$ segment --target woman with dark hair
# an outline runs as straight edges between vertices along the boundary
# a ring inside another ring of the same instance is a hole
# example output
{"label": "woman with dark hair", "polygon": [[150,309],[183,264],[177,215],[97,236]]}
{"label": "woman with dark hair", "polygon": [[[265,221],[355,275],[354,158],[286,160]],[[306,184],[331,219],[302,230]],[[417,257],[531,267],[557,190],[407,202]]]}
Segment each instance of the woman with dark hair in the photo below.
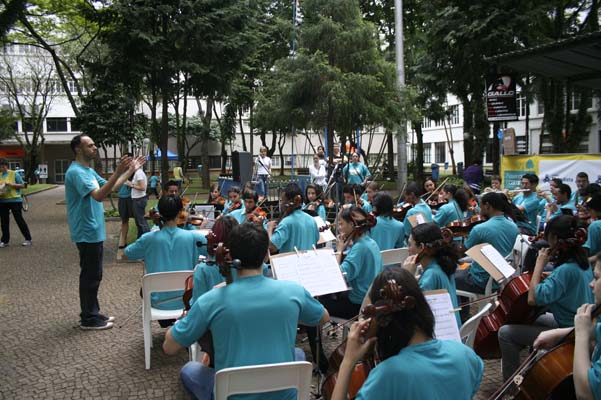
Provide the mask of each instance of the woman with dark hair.
{"label": "woman with dark hair", "polygon": [[328,221],[327,220],[327,216],[326,209],[323,203],[323,191],[321,186],[314,184],[308,184],[305,189],[305,203],[303,207],[303,211],[307,212],[309,215],[321,217],[324,222]]}
{"label": "woman with dark hair", "polygon": [[[550,247],[540,250],[537,258],[535,267],[531,277],[528,295],[528,304],[532,306],[546,306],[551,314],[547,313],[538,318],[533,325],[504,325],[499,331],[498,335],[502,358],[502,364],[504,381],[509,379],[520,364],[520,351],[525,347],[532,346],[535,339],[542,331],[557,327],[573,327],[575,313],[583,303],[593,303],[594,299],[588,285],[594,277],[585,250],[582,246],[586,239],[586,231],[578,227],[577,218],[572,216],[560,216],[548,222],[544,235]],[[552,274],[541,282],[541,277],[544,267],[551,261],[555,266]]]}
{"label": "woman with dark hair", "polygon": [[225,203],[225,199],[223,199],[220,193],[220,188],[218,183],[213,183],[210,188],[209,195],[208,194],[207,204],[224,205]]}
{"label": "woman with dark hair", "polygon": [[377,217],[377,224],[370,230],[369,235],[378,245],[380,251],[403,247],[404,243],[404,228],[403,223],[393,218],[393,200],[389,194],[385,192],[379,192],[374,197],[372,205],[374,213]]}
{"label": "woman with dark hair", "polygon": [[[409,257],[404,261],[403,268],[415,275],[418,263],[424,270],[418,282],[420,287],[423,291],[444,289],[448,292],[451,298],[454,308],[458,308],[455,281],[455,272],[457,268],[459,257],[455,246],[443,239],[441,229],[434,223],[425,223],[414,226],[411,232],[408,242],[408,247]],[[455,313],[457,321],[458,327],[461,327],[461,321],[458,313]]]}
{"label": "woman with dark hair", "polygon": [[[369,295],[374,303],[381,302],[391,304],[393,311],[376,319],[369,319],[353,324],[348,338],[343,362],[340,367],[332,400],[346,399],[352,371],[356,363],[376,344],[378,353],[382,361],[372,370],[358,393],[356,399],[438,399],[451,397],[455,399],[472,399],[478,390],[483,374],[483,363],[473,350],[459,342],[434,339],[434,316],[412,273],[396,267],[384,270],[374,281]],[[377,324],[376,337],[364,340],[370,324]],[[398,300],[388,297],[391,292]]]}
{"label": "woman with dark hair", "polygon": [[448,202],[448,203],[440,207],[433,219],[438,226],[442,228],[454,221],[460,221],[464,219],[464,212],[467,211],[468,205],[468,197],[464,190],[458,189],[456,185],[452,184],[446,184],[440,191],[443,196]]}

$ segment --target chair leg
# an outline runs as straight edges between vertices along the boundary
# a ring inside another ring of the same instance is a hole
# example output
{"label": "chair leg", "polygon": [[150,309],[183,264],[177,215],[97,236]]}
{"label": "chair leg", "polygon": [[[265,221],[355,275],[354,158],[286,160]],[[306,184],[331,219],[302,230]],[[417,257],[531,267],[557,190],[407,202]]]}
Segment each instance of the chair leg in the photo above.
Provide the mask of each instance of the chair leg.
{"label": "chair leg", "polygon": [[143,318],[143,329],[144,345],[145,365],[145,369],[148,370],[150,369],[150,363],[151,357],[150,359],[151,353],[150,355],[152,344],[151,325],[151,321],[149,315],[148,318]]}

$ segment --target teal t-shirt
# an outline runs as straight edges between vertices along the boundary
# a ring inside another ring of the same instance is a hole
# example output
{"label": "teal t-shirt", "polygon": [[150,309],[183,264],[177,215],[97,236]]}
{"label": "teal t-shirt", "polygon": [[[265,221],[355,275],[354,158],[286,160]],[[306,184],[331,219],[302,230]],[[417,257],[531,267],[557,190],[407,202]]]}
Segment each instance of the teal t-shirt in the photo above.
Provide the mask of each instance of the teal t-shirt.
{"label": "teal t-shirt", "polygon": [[588,227],[587,240],[583,247],[589,248],[589,256],[593,256],[600,252],[601,252],[601,220],[598,220],[591,223]]}
{"label": "teal t-shirt", "polygon": [[440,207],[436,214],[433,218],[433,220],[439,227],[443,228],[447,226],[451,222],[459,220],[463,220],[463,213],[460,208],[456,201],[453,199],[446,204]]}
{"label": "teal t-shirt", "polygon": [[[144,259],[146,273],[193,270],[198,261],[200,250],[196,243],[205,237],[198,231],[189,231],[174,227],[164,226],[161,230],[144,234],[135,242],[125,248],[125,254],[129,259],[136,260]],[[182,300],[183,291],[173,291],[169,292],[151,293],[151,303],[153,307],[165,310],[176,310],[184,307]]]}
{"label": "teal t-shirt", "polygon": [[[519,232],[516,224],[510,220],[503,216],[495,216],[480,224],[473,227],[468,236],[465,242],[465,247],[468,249],[476,245],[483,243],[489,243],[504,257],[508,256],[512,251]],[[475,284],[484,289],[490,276],[477,262],[473,261],[470,267],[469,272]],[[498,284],[494,281],[493,287],[498,289]]]}
{"label": "teal t-shirt", "polygon": [[574,215],[577,213],[577,209],[573,203],[567,202],[569,203],[567,203],[557,207],[559,208],[552,214],[547,222],[559,216],[564,215],[564,211],[561,210],[569,210],[570,215]]}
{"label": "teal t-shirt", "polygon": [[377,244],[380,251],[403,247],[404,239],[404,232],[403,223],[391,217],[378,216],[376,225],[370,230],[368,234]]}
{"label": "teal t-shirt", "polygon": [[[18,197],[15,198],[3,199],[0,198],[0,203],[11,203],[22,202],[21,191],[21,189],[15,189],[18,196]],[[14,175],[15,183],[18,184],[23,184],[24,182],[22,178],[20,173],[15,172]],[[1,174],[2,179],[7,179],[8,175],[10,175],[6,172]]]}
{"label": "teal t-shirt", "polygon": [[341,264],[341,270],[346,273],[346,279],[349,285],[352,289],[349,294],[349,300],[355,304],[361,304],[370,286],[374,279],[382,270],[383,266],[379,248],[376,242],[368,235],[364,235],[362,238],[354,242],[343,262]]}
{"label": "teal t-shirt", "polygon": [[159,180],[158,176],[154,175],[152,176],[151,176],[149,180],[149,184],[150,188],[156,188]]}
{"label": "teal t-shirt", "polygon": [[554,316],[556,321],[560,327],[571,327],[574,323],[574,317],[578,307],[586,303],[594,303],[594,297],[589,285],[593,278],[592,268],[590,266],[585,270],[581,269],[575,262],[569,262],[556,267],[551,274],[551,275],[537,285],[535,289],[535,300],[537,305],[546,305]]}
{"label": "teal t-shirt", "polygon": [[[446,289],[449,294],[454,308],[458,308],[455,279],[454,274],[449,277],[442,269],[436,260],[433,260],[427,267],[422,274],[418,283],[422,291]],[[461,320],[458,312],[455,312],[457,322],[459,329],[461,326]]]}
{"label": "teal t-shirt", "polygon": [[224,208],[222,214],[224,216],[232,213],[238,210],[244,211],[245,210],[245,206],[243,201],[242,204],[237,210],[234,210],[230,212],[228,212],[228,208],[232,205],[232,202],[228,200],[227,200],[224,205]]}
{"label": "teal t-shirt", "polygon": [[90,194],[93,190],[98,189],[106,183],[106,180],[99,176],[93,168],[83,166],[76,161],[73,161],[67,170],[65,178],[65,190],[67,214],[72,242],[78,243],[82,242],[87,243],[94,243],[103,242],[106,238],[103,203],[95,200]]}
{"label": "teal t-shirt", "polygon": [[[231,284],[220,288],[211,290],[199,298],[192,306],[187,315],[172,327],[171,333],[175,341],[185,347],[189,347],[208,330],[212,331],[215,353],[215,371],[231,367],[288,362],[294,361],[294,352],[298,321],[310,326],[317,326],[324,313],[324,307],[301,286],[295,282],[274,280],[258,275],[249,277],[239,278]],[[295,391],[288,390],[284,395],[280,392],[256,395],[244,395],[243,399],[296,399]]]}
{"label": "teal t-shirt", "polygon": [[413,207],[407,211],[403,224],[404,226],[404,240],[407,241],[410,235],[412,227],[408,217],[419,213],[423,215],[426,222],[432,222],[433,218],[431,209],[424,201],[420,199],[418,203]]}
{"label": "teal t-shirt", "polygon": [[130,198],[131,196],[131,192],[132,188],[124,184],[122,185],[121,185],[118,191],[118,197],[121,198]]}
{"label": "teal t-shirt", "polygon": [[367,176],[371,176],[371,173],[365,165],[361,163],[354,164],[349,162],[343,169],[343,175],[347,182],[351,184],[360,184],[364,181]]}
{"label": "teal t-shirt", "polygon": [[524,214],[528,220],[529,226],[533,234],[538,232],[538,226],[536,226],[536,223],[539,210],[539,197],[535,194],[531,192],[526,196],[522,193],[513,198],[513,202],[516,206],[520,206],[524,207]]}
{"label": "teal t-shirt", "polygon": [[588,376],[590,386],[595,400],[601,400],[601,362],[600,358],[601,354],[601,323],[597,323],[595,330],[596,342],[597,344],[593,353],[591,360],[591,368],[589,369]]}
{"label": "teal t-shirt", "polygon": [[270,239],[272,244],[278,249],[280,253],[285,253],[293,251],[295,246],[299,251],[312,249],[319,239],[319,232],[315,220],[309,215],[299,209],[297,209],[280,221]]}
{"label": "teal t-shirt", "polygon": [[468,400],[474,398],[479,388],[483,374],[484,365],[481,359],[473,350],[459,342],[433,339],[432,340],[403,348],[398,355],[390,357],[376,366],[371,372],[357,395],[356,400],[405,400],[423,399],[434,400]]}

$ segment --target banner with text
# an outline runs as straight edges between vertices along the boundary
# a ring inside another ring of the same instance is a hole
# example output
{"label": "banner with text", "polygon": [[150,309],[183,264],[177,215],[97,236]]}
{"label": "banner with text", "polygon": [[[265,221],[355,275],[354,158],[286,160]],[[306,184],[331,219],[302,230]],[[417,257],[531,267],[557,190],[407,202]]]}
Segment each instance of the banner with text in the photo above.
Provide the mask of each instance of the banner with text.
{"label": "banner with text", "polygon": [[589,182],[601,184],[601,154],[596,154],[592,155],[588,154],[571,154],[569,155],[545,155],[523,156],[505,156],[502,158],[501,171],[501,176],[503,180],[503,187],[511,190],[520,187],[521,177],[527,173],[534,173],[540,178],[539,188],[548,190],[551,179],[558,178],[570,186],[572,190],[576,189],[575,179],[578,172],[585,172],[589,175]]}
{"label": "banner with text", "polygon": [[518,120],[516,101],[516,82],[513,76],[507,75],[498,75],[487,81],[487,90],[486,94],[487,108],[487,116],[489,122],[498,121],[511,121]]}

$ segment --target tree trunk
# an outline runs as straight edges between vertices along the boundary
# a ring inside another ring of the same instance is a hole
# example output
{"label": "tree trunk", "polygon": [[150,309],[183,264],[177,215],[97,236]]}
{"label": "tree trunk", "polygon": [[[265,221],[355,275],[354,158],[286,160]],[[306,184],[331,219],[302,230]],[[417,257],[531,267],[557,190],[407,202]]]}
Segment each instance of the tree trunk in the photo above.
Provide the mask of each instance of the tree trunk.
{"label": "tree trunk", "polygon": [[414,131],[415,129],[417,145],[415,164],[414,179],[421,186],[419,187],[423,187],[424,177],[424,159],[423,155],[424,151],[423,137],[422,126],[421,121],[413,126]]}
{"label": "tree trunk", "polygon": [[169,118],[168,109],[168,83],[164,80],[161,87],[162,109],[161,131],[160,136],[160,144],[159,146],[161,150],[161,168],[162,172],[161,179],[162,182],[167,182],[169,179],[169,168],[167,150],[168,152],[168,128],[169,130],[168,122]]}
{"label": "tree trunk", "polygon": [[238,120],[240,129],[241,137],[242,137],[243,151],[248,151],[246,141],[244,129],[243,125],[243,121],[242,117],[243,111],[242,107],[238,107]]}
{"label": "tree trunk", "polygon": [[493,133],[492,152],[493,174],[498,175],[500,170],[500,159],[499,161],[500,149],[501,144],[498,136],[498,132],[500,128],[499,122],[493,122]]}
{"label": "tree trunk", "polygon": [[212,116],[212,112],[214,100],[212,96],[209,96],[207,99],[206,109],[205,114],[203,118],[203,130],[201,140],[200,147],[202,170],[202,187],[206,189],[210,189],[210,172],[209,149],[209,137],[210,127]]}
{"label": "tree trunk", "polygon": [[280,161],[280,176],[286,175],[285,174],[284,170],[285,166],[285,163],[283,153],[283,148],[285,143],[286,135],[284,131],[281,131],[278,136],[278,145]]}
{"label": "tree trunk", "polygon": [[464,166],[468,165],[469,159],[472,153],[473,145],[473,137],[472,133],[473,125],[473,116],[472,105],[466,97],[461,99],[464,112],[464,123],[463,127],[464,133],[463,143],[464,151]]}
{"label": "tree trunk", "polygon": [[394,152],[393,133],[390,129],[386,129],[387,154],[388,176],[387,174],[386,178],[394,179]]}

